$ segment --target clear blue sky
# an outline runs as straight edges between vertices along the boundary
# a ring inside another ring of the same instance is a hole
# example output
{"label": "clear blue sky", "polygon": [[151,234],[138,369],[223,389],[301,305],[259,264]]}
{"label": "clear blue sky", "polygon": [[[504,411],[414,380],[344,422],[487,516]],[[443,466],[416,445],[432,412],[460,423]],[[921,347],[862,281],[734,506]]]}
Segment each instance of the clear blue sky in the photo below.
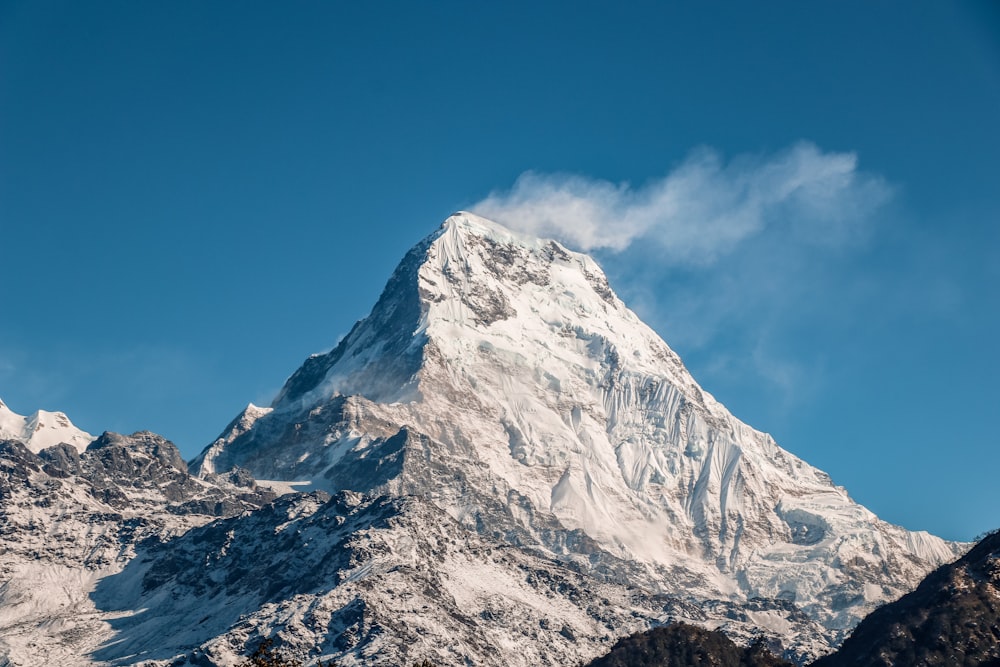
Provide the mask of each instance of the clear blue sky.
{"label": "clear blue sky", "polygon": [[522,173],[567,174],[641,192],[712,151],[722,183],[740,183],[803,144],[822,156],[854,156],[857,176],[883,194],[846,243],[813,243],[789,224],[789,207],[766,208],[760,228],[704,261],[687,262],[648,244],[595,250],[617,289],[680,353],[698,380],[739,416],[822,469],[885,519],[954,539],[1000,526],[997,345],[1000,337],[1000,16],[997,3],[927,2],[608,3],[64,2],[0,2],[0,397],[17,411],[62,410],[88,431],[154,429],[175,441],[190,458],[248,402],[266,403],[307,354],[330,347],[373,303],[401,254],[453,212],[510,189]]}

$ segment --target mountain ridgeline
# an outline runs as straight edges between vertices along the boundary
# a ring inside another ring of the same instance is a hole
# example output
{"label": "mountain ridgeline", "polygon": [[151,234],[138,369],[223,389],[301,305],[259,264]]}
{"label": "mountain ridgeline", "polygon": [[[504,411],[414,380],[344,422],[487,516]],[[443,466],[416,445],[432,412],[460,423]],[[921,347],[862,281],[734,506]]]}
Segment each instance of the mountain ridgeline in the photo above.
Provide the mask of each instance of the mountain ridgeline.
{"label": "mountain ridgeline", "polygon": [[759,667],[793,667],[792,663],[776,658],[762,640],[756,640],[746,647],[739,647],[722,633],[682,623],[658,627],[645,632],[634,634],[619,640],[608,654],[591,662],[587,667]]}
{"label": "mountain ridgeline", "polygon": [[[469,213],[458,213],[405,255],[371,312],[331,352],[311,356],[291,375],[270,407],[247,406],[189,466],[151,445],[152,434],[92,437],[59,422],[76,441],[53,449],[41,438],[29,447],[29,419],[8,415],[3,423],[18,445],[7,446],[2,517],[18,536],[45,526],[36,543],[3,554],[0,588],[0,654],[12,665],[27,665],[40,656],[78,664],[235,665],[265,640],[296,661],[336,660],[340,665],[403,665],[426,659],[438,665],[525,666],[582,664],[608,652],[620,638],[657,626],[714,628],[743,648],[723,649],[738,664],[764,664],[763,647],[798,665],[828,653],[873,609],[914,589],[927,573],[959,556],[967,547],[882,522],[822,472],[779,447],[771,437],[739,421],[695,382],[676,353],[618,299],[595,261],[551,241],[527,237]],[[131,473],[126,461],[156,460],[169,475]],[[58,554],[36,546],[59,534],[77,545]],[[82,546],[103,525],[99,565]],[[27,575],[52,584],[36,589],[18,584]],[[293,492],[271,500],[264,487]],[[115,457],[100,452],[121,445]],[[15,612],[34,609],[28,621]]]}

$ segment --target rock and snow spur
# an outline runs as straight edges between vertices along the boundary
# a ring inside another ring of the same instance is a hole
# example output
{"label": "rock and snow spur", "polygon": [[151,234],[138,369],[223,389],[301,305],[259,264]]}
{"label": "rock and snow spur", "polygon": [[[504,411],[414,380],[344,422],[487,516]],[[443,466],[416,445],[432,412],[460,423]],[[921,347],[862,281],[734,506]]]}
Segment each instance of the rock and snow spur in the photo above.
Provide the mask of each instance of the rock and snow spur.
{"label": "rock and snow spur", "polygon": [[[549,558],[606,581],[627,581],[652,593],[678,594],[705,606],[769,599],[802,611],[827,629],[834,641],[873,608],[908,591],[931,569],[956,557],[964,548],[922,532],[911,532],[879,520],[821,472],[778,446],[771,437],[739,421],[698,385],[669,346],[618,299],[595,261],[551,241],[523,236],[470,213],[459,213],[405,255],[372,311],[329,353],[312,356],[290,377],[270,408],[248,407],[191,465],[202,476],[240,466],[259,478],[304,483],[315,490],[422,498],[481,536]],[[768,609],[751,618],[779,635],[791,632],[786,618]]]}

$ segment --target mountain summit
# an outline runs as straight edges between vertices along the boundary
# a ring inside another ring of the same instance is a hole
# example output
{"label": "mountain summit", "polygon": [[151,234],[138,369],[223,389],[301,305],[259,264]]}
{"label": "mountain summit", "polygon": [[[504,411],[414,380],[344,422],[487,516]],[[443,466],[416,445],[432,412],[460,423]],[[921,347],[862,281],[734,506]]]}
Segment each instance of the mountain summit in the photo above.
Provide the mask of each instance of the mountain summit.
{"label": "mountain summit", "polygon": [[78,452],[82,452],[96,438],[76,427],[64,413],[39,410],[26,417],[14,412],[0,399],[0,440],[13,440],[24,444],[30,451],[37,453],[46,448],[62,443],[68,444]]}
{"label": "mountain summit", "polygon": [[767,598],[799,609],[837,638],[877,605],[908,592],[929,570],[958,556],[963,546],[888,524],[857,503],[826,474],[779,447],[771,437],[741,422],[696,383],[676,353],[617,298],[595,260],[550,241],[525,236],[464,211],[406,253],[372,311],[331,352],[311,356],[292,374],[270,407],[249,406],[191,465],[201,476],[245,467],[259,479],[281,480],[324,491],[423,498],[471,531],[550,558],[606,580],[626,580],[651,591],[735,603]]}

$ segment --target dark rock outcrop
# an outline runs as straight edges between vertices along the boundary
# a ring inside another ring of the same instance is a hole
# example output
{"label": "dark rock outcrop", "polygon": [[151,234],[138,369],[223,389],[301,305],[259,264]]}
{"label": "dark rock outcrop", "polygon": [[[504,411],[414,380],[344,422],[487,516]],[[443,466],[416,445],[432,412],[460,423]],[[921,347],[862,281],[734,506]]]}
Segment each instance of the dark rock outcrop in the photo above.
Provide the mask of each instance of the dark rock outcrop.
{"label": "dark rock outcrop", "polygon": [[634,634],[619,640],[608,654],[591,662],[588,667],[789,667],[793,664],[774,656],[767,645],[761,640],[756,641],[746,648],[739,647],[722,633],[683,623],[676,623]]}

